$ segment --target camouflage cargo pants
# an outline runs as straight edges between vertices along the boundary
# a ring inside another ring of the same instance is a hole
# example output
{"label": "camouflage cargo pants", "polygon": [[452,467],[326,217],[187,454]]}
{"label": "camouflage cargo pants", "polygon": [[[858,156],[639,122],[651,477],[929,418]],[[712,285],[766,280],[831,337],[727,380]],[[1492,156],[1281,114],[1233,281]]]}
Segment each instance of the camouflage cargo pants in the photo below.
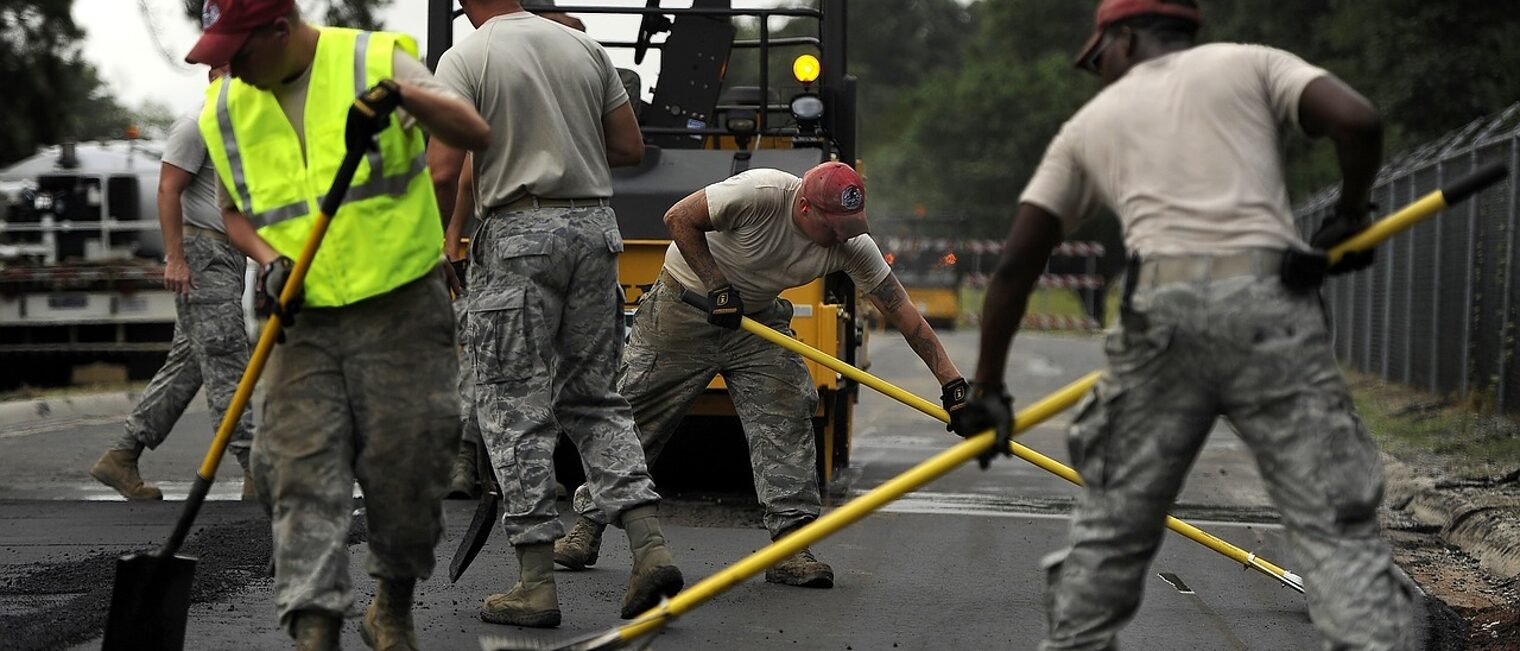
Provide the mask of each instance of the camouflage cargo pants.
{"label": "camouflage cargo pants", "polygon": [[[195,286],[187,295],[176,296],[177,318],[170,350],[164,365],[154,376],[126,422],[127,434],[152,450],[165,440],[197,392],[204,388],[215,426],[219,424],[232,399],[249,359],[250,350],[241,303],[244,286],[245,257],[228,243],[212,237],[187,234],[182,243]],[[246,469],[253,432],[252,407],[245,407],[228,448]]]}
{"label": "camouflage cargo pants", "polygon": [[552,208],[496,212],[483,222],[471,247],[467,352],[476,375],[476,407],[481,433],[500,482],[504,507],[503,524],[513,545],[551,543],[564,533],[556,512],[553,452],[561,429],[578,448],[596,504],[615,516],[633,507],[658,501],[644,461],[630,407],[613,386],[622,345],[614,317],[622,310],[612,289],[617,283],[616,257],[623,245],[612,209],[602,207]]}
{"label": "camouflage cargo pants", "polygon": [[433,549],[442,534],[441,504],[459,436],[456,350],[448,295],[439,273],[430,273],[388,293],[341,308],[303,308],[284,343],[276,347],[263,381],[267,390],[262,431],[254,442],[254,477],[265,502],[272,505],[276,608],[283,624],[294,611],[310,609],[344,614],[354,605],[346,541],[353,511],[353,483],[357,479],[365,497],[369,551],[367,573],[378,578],[428,578],[434,567]]}
{"label": "camouflage cargo pants", "polygon": [[[723,329],[707,323],[703,311],[681,302],[681,287],[662,274],[661,280],[642,298],[622,365],[617,386],[632,406],[647,461],[653,463],[675,432],[691,403],[701,395],[715,375],[723,374],[748,441],[757,496],[765,508],[764,523],[773,536],[817,518],[820,510],[812,419],[818,400],[817,389],[801,357],[748,333]],[[791,304],[779,299],[772,306],[750,317],[790,335]],[[595,522],[607,522],[584,486],[576,492],[575,509]]]}
{"label": "camouflage cargo pants", "polygon": [[1311,616],[1329,649],[1384,649],[1404,647],[1412,635],[1409,596],[1382,538],[1376,515],[1383,487],[1378,451],[1357,416],[1331,350],[1326,319],[1317,295],[1287,293],[1275,276],[1276,265],[1263,262],[1254,274],[1209,280],[1163,282],[1142,268],[1130,305],[1106,340],[1109,367],[1068,433],[1070,455],[1085,484],[1073,516],[1069,548],[1047,557],[1049,634],[1041,649],[1112,649],[1119,631],[1139,607],[1145,573],[1163,534],[1165,516],[1218,415],[1228,418],[1254,455],[1270,495],[1280,512],[1304,578]]}
{"label": "camouflage cargo pants", "polygon": [[[469,357],[462,349],[459,358],[460,364],[457,385],[461,403],[460,420],[462,432],[461,445],[482,445],[481,437],[475,407],[475,388],[474,371],[469,361]],[[468,326],[468,304],[469,295],[467,291],[456,298],[453,305],[455,316],[456,336],[461,345],[467,340]]]}

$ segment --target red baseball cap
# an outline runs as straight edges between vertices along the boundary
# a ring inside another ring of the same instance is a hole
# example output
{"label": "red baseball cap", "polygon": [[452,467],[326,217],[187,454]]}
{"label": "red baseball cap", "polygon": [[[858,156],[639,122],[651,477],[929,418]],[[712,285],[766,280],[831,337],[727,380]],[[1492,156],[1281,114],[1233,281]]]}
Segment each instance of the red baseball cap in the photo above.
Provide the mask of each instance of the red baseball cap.
{"label": "red baseball cap", "polygon": [[1125,19],[1143,15],[1157,15],[1170,16],[1188,20],[1200,25],[1202,21],[1201,11],[1196,7],[1159,0],[1102,0],[1097,8],[1095,16],[1095,31],[1077,54],[1075,61],[1079,66],[1087,59],[1100,44],[1104,31],[1115,23]]}
{"label": "red baseball cap", "polygon": [[252,31],[291,13],[295,0],[206,0],[202,13],[203,34],[185,58],[188,63],[197,64],[201,63],[216,67],[227,65],[231,59],[243,45]]}
{"label": "red baseball cap", "polygon": [[865,183],[854,168],[838,161],[829,161],[806,171],[803,176],[803,198],[811,205],[834,219],[846,219],[845,230],[853,236],[868,232],[865,220]]}

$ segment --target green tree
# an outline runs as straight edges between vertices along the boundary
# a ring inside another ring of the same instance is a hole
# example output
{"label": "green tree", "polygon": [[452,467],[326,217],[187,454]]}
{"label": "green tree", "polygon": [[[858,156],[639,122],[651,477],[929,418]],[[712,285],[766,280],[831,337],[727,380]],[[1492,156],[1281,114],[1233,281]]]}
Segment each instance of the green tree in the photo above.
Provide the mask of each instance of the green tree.
{"label": "green tree", "polygon": [[85,36],[70,14],[72,0],[8,0],[0,6],[0,87],[6,88],[6,100],[0,103],[0,166],[32,154],[37,147],[70,139],[78,140],[121,136],[130,119],[107,91],[94,68],[82,59],[79,43]]}

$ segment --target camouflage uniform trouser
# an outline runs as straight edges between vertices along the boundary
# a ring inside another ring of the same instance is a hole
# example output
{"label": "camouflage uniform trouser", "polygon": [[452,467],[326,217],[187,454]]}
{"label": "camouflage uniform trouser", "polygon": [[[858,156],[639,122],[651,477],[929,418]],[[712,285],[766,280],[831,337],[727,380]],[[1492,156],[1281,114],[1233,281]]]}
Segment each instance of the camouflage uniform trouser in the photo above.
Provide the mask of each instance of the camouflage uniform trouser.
{"label": "camouflage uniform trouser", "polygon": [[[470,445],[483,446],[475,405],[475,380],[474,370],[469,361],[469,356],[461,350],[457,388],[461,402],[460,419],[462,434],[460,446]],[[454,301],[456,335],[461,345],[467,340],[468,328],[468,289],[458,297]]]}
{"label": "camouflage uniform trouser", "polygon": [[1303,571],[1311,616],[1330,649],[1399,649],[1412,635],[1409,596],[1380,533],[1377,512],[1383,487],[1378,451],[1358,418],[1332,352],[1325,314],[1317,294],[1291,294],[1277,281],[1275,264],[1258,261],[1255,275],[1185,282],[1148,282],[1145,268],[1119,326],[1107,335],[1108,368],[1068,433],[1068,449],[1085,485],[1073,516],[1069,548],[1047,557],[1049,635],[1041,649],[1112,649],[1119,630],[1138,609],[1146,570],[1163,536],[1164,518],[1218,415],[1227,417],[1253,453]]}
{"label": "camouflage uniform trouser", "polygon": [[[244,286],[245,257],[228,243],[210,237],[187,234],[182,244],[195,286],[187,295],[176,296],[177,318],[170,350],[164,365],[154,376],[126,422],[127,434],[152,450],[164,441],[195,395],[204,385],[209,406],[218,426],[230,403],[249,359],[249,348],[241,302]],[[228,447],[246,469],[253,430],[251,408],[245,407]]]}
{"label": "camouflage uniform trouser", "polygon": [[[747,332],[727,330],[707,323],[705,313],[681,301],[682,288],[664,275],[642,299],[620,370],[618,387],[633,407],[646,457],[652,464],[674,433],[692,402],[701,395],[716,374],[723,374],[748,440],[757,496],[765,508],[764,523],[774,537],[816,518],[820,511],[812,417],[818,401],[817,389],[801,357]],[[749,317],[790,335],[792,308],[789,302],[778,299],[772,306]],[[576,492],[575,509],[591,520],[606,523],[583,487]]]}
{"label": "camouflage uniform trouser", "polygon": [[657,502],[628,403],[613,387],[622,343],[614,318],[622,309],[612,288],[617,284],[616,256],[623,246],[612,209],[602,207],[497,211],[484,220],[471,247],[467,352],[476,375],[476,406],[480,429],[499,481],[505,510],[503,524],[513,545],[550,543],[564,534],[557,515],[553,454],[561,429],[578,448],[596,504],[607,512],[619,515],[629,508]]}
{"label": "camouflage uniform trouser", "polygon": [[365,497],[369,549],[368,574],[385,579],[428,578],[434,567],[433,549],[442,534],[441,504],[458,441],[457,357],[448,294],[438,273],[430,273],[388,293],[340,308],[304,308],[273,355],[263,381],[267,389],[262,429],[253,446],[254,477],[264,502],[272,505],[276,608],[283,624],[294,611],[311,609],[345,614],[354,604],[346,543],[353,509],[353,483],[357,479]]}

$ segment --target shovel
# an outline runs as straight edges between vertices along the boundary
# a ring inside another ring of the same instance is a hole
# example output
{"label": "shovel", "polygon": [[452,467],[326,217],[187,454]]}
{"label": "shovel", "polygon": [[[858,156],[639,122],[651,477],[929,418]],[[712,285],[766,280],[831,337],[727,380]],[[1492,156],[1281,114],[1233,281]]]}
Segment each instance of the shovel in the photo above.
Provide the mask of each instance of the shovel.
{"label": "shovel", "polygon": [[[194,481],[183,510],[167,542],[159,550],[119,557],[102,651],[155,650],[179,650],[183,645],[196,558],[178,553],[214,480],[215,475],[240,415],[247,404],[279,335],[282,324],[277,314],[270,316]],[[317,218],[280,296],[280,306],[290,305],[303,283],[333,214],[339,210],[365,149],[349,147],[329,191],[322,201]],[[350,113],[351,124],[356,110],[367,116],[375,115],[368,105],[356,101]]]}

